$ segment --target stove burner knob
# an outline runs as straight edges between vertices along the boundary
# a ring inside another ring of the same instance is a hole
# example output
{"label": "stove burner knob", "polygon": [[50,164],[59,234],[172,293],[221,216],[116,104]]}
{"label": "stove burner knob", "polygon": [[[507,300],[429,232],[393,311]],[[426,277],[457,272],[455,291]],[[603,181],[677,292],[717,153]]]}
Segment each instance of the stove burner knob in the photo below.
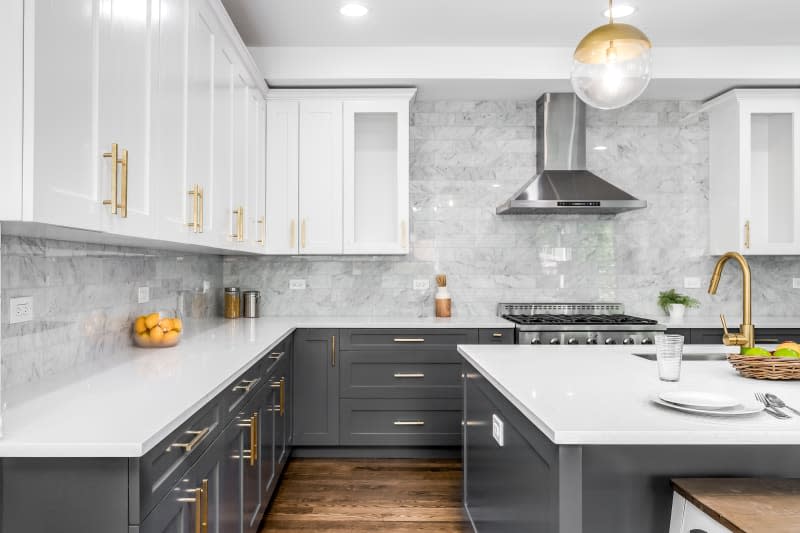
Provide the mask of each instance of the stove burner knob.
{"label": "stove burner knob", "polygon": [[596,337],[591,337],[587,339],[587,344],[590,345],[596,345],[598,342]]}
{"label": "stove burner knob", "polygon": [[531,338],[530,344],[535,345],[539,345],[541,344],[541,340],[538,338],[533,338],[532,340]]}
{"label": "stove burner knob", "polygon": [[550,344],[552,345],[556,345],[560,344],[560,340],[558,338],[554,338],[550,340]]}
{"label": "stove burner knob", "polygon": [[578,344],[578,340],[576,338],[572,337],[567,340],[569,345],[576,345]]}
{"label": "stove burner knob", "polygon": [[649,345],[653,343],[653,340],[649,338],[645,337],[644,339],[643,337],[641,344],[645,345]]}
{"label": "stove burner knob", "polygon": [[617,344],[616,340],[612,338],[608,338],[605,340],[605,344],[608,345],[613,345]]}
{"label": "stove burner knob", "polygon": [[623,340],[623,344],[627,345],[634,344],[635,342],[634,338],[630,337],[628,337]]}

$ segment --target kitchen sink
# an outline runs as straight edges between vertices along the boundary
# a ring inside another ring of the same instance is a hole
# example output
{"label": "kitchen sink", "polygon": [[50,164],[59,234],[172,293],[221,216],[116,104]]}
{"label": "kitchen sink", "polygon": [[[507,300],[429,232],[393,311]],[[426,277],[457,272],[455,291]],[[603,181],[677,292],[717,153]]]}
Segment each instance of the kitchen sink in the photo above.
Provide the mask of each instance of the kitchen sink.
{"label": "kitchen sink", "polygon": [[[682,360],[687,361],[722,361],[727,360],[728,354],[726,353],[684,353],[682,356]],[[633,353],[633,355],[652,361],[656,361],[657,357],[655,353]]]}

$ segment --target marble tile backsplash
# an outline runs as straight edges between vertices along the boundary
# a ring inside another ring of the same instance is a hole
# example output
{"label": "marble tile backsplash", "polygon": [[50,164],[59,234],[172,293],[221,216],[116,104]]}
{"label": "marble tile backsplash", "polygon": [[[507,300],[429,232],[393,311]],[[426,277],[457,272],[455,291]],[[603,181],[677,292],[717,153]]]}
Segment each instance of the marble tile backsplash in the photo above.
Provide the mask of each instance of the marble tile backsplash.
{"label": "marble tile backsplash", "polygon": [[[494,209],[535,172],[535,101],[420,101],[413,104],[411,134],[411,254],[401,257],[230,257],[224,258],[224,283],[263,291],[263,312],[268,315],[361,315],[432,316],[434,290],[414,291],[413,279],[432,279],[438,272],[447,273],[456,315],[492,315],[498,301],[621,301],[632,314],[659,315],[655,299],[659,291],[673,286],[699,299],[702,305],[694,314],[711,315],[723,311],[739,316],[740,277],[734,266],[726,272],[717,297],[709,297],[704,290],[715,260],[708,255],[708,124],[705,116],[697,113],[699,101],[640,101],[618,111],[587,110],[588,168],[649,204],[647,208],[612,217],[596,215],[571,216],[559,215],[496,216]],[[800,276],[800,260],[795,257],[752,257],[755,315],[800,315],[800,291],[791,290],[793,276]],[[685,276],[701,277],[701,289],[682,289]],[[288,290],[289,279],[307,279],[307,290]]]}
{"label": "marble tile backsplash", "polygon": [[[129,333],[131,318],[146,311],[180,309],[187,318],[219,315],[219,295],[222,285],[222,258],[215,255],[190,255],[146,249],[116,247],[3,235],[0,256],[2,275],[0,282],[0,300],[4,314],[0,333],[3,387],[10,387],[35,380],[109,355],[130,344]],[[9,309],[9,298],[31,295],[34,299],[34,321],[10,325],[5,311]],[[138,305],[137,288],[149,286],[150,302]],[[203,280],[210,281],[211,290],[202,293]]]}

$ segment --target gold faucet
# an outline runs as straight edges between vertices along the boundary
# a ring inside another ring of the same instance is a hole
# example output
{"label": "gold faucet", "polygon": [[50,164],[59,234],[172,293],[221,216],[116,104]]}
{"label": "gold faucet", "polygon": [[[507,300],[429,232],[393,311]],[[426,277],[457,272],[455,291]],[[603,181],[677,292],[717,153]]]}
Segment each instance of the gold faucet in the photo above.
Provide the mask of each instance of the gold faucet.
{"label": "gold faucet", "polygon": [[730,333],[727,326],[727,322],[723,313],[720,316],[724,332],[723,339],[723,343],[728,346],[754,347],[755,330],[752,321],[751,313],[752,309],[751,288],[751,271],[748,262],[740,253],[734,252],[728,252],[721,257],[717,262],[714,269],[708,290],[709,294],[715,295],[720,281],[722,271],[724,266],[729,259],[733,259],[738,262],[742,270],[743,291],[742,289],[743,309],[742,322],[740,326],[739,332]]}

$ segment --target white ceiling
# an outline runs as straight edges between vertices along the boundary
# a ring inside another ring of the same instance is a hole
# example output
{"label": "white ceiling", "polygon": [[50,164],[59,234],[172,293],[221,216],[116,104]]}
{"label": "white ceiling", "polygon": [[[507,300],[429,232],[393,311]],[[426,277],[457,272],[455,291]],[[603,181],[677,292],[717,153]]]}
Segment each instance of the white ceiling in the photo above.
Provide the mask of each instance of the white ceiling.
{"label": "white ceiling", "polygon": [[[349,0],[369,6],[370,14],[360,19],[347,19],[338,13],[345,0],[222,0],[248,46],[573,46],[589,29],[604,23],[602,12],[606,5],[605,0]],[[747,46],[800,44],[800,0],[616,0],[637,6],[637,13],[622,20],[640,26],[657,46]]]}

